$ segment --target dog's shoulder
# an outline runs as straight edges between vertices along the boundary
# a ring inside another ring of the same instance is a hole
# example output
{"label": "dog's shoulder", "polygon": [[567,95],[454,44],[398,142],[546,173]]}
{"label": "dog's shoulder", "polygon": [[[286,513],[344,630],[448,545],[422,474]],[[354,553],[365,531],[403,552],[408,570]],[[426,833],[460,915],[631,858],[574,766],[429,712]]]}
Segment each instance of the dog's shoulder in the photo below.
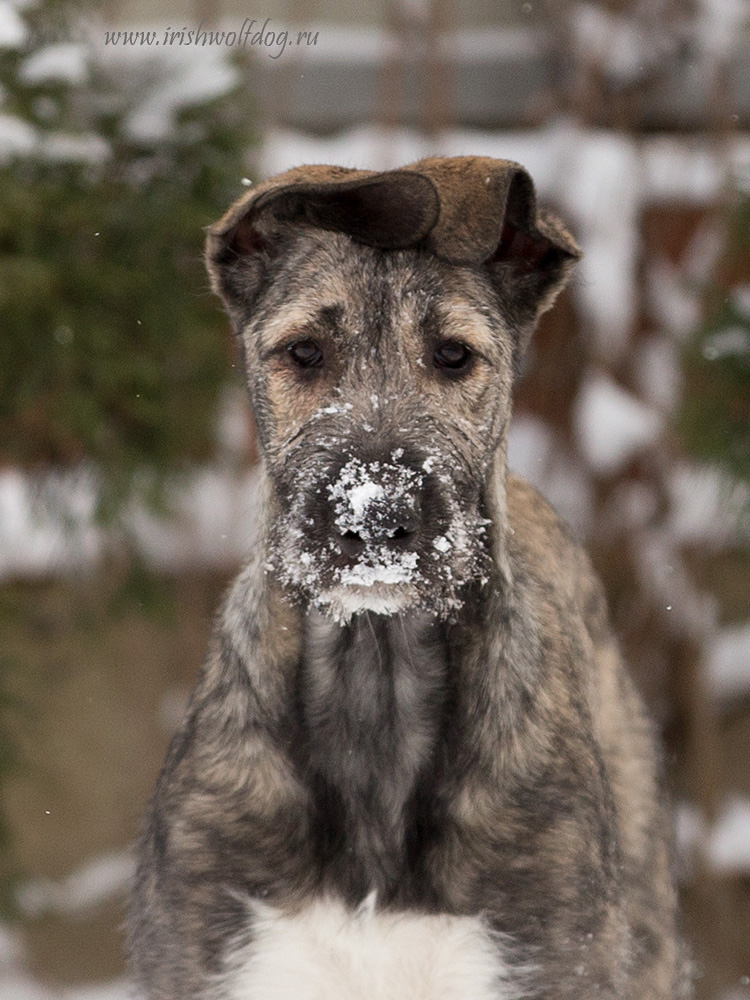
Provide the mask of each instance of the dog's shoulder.
{"label": "dog's shoulder", "polygon": [[509,532],[508,545],[510,558],[515,567],[523,567],[525,571],[554,586],[560,598],[567,598],[577,603],[583,600],[590,604],[585,617],[599,617],[606,612],[602,588],[587,553],[570,528],[549,503],[531,484],[515,474],[509,474],[507,487]]}
{"label": "dog's shoulder", "polygon": [[633,718],[641,715],[639,700],[624,666],[617,641],[612,628],[605,590],[587,552],[569,527],[532,485],[515,475],[510,475],[508,482],[508,549],[514,584],[522,593],[546,639],[557,648],[572,641],[578,652],[576,658],[577,670],[593,684],[594,697],[593,714],[599,717],[601,690],[607,687],[614,701],[622,705],[627,700]]}
{"label": "dog's shoulder", "polygon": [[551,544],[555,549],[561,544],[575,544],[571,531],[549,503],[531,483],[511,471],[508,475],[507,491],[509,520],[513,535],[519,534],[531,544],[541,544],[546,550]]}

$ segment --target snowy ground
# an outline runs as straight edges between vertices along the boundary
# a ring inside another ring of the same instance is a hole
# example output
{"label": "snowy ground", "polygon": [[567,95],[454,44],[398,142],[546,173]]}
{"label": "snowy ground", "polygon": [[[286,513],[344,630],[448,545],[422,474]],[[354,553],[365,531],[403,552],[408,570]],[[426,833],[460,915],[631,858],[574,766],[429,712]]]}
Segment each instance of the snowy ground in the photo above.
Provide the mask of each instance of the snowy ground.
{"label": "snowy ground", "polygon": [[[22,885],[18,895],[18,901],[21,912],[28,917],[57,913],[75,917],[91,911],[110,898],[124,895],[133,873],[133,859],[127,854],[111,854],[95,859],[62,881],[39,880]],[[28,974],[22,940],[19,933],[0,924],[0,1000],[137,1000],[131,985],[124,980],[90,985],[78,988],[56,989],[37,982]]]}

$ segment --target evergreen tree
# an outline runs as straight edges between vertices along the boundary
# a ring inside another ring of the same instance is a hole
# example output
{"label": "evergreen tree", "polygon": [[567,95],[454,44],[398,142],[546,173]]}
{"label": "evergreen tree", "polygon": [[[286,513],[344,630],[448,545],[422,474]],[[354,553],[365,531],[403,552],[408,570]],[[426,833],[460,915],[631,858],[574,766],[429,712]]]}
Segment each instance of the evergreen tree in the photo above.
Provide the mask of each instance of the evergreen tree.
{"label": "evergreen tree", "polygon": [[207,284],[201,260],[202,231],[239,193],[252,136],[241,64],[215,50],[104,46],[104,30],[87,29],[80,10],[60,0],[42,0],[19,7],[5,25],[5,46],[0,49],[0,152],[0,226],[0,464],[91,463],[101,480],[99,515],[112,515],[153,476],[138,475],[145,465],[157,473],[156,478],[211,455],[214,437],[214,410],[230,371],[225,324]]}
{"label": "evergreen tree", "polygon": [[746,280],[750,270],[750,195],[742,194],[732,209],[727,230],[727,239],[717,279],[706,292],[706,319],[689,345],[685,360],[686,382],[680,417],[680,427],[687,447],[697,458],[710,462],[728,474],[731,479],[750,483],[750,283]]}

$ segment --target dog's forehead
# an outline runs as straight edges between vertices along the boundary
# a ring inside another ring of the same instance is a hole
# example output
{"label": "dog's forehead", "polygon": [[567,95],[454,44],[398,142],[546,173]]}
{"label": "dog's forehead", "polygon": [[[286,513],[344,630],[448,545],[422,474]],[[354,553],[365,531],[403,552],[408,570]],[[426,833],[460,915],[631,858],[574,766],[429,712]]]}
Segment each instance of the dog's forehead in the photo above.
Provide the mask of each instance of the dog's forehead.
{"label": "dog's forehead", "polygon": [[265,306],[256,314],[251,333],[262,356],[291,336],[314,336],[316,332],[335,334],[351,339],[416,333],[434,336],[444,326],[446,336],[455,336],[475,330],[475,336],[496,340],[502,321],[500,315],[489,305],[486,285],[472,270],[438,261],[433,255],[410,251],[383,251],[358,245],[340,234],[327,234],[304,253],[301,266],[294,258],[286,274],[279,277]]}

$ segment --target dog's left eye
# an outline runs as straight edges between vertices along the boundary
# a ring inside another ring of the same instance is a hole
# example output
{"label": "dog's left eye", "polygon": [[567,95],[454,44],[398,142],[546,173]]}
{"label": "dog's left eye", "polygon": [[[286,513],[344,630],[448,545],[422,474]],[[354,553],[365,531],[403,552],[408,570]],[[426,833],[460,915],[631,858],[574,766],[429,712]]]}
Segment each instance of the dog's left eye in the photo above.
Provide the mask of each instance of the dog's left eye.
{"label": "dog's left eye", "polygon": [[467,370],[473,356],[469,348],[461,342],[450,340],[443,343],[434,350],[433,360],[436,367],[447,370],[454,374]]}
{"label": "dog's left eye", "polygon": [[295,363],[301,367],[307,368],[319,366],[323,360],[323,352],[317,343],[312,340],[303,340],[289,345],[288,350]]}

